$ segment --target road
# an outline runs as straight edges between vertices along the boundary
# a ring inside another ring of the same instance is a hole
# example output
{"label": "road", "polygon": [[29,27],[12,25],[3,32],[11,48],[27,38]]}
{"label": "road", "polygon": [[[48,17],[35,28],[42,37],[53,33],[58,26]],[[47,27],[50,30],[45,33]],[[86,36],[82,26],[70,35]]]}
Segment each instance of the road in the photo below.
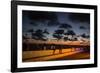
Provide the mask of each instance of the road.
{"label": "road", "polygon": [[[41,51],[40,55],[43,54],[44,54],[46,55],[36,57],[31,57],[23,60],[23,62],[29,62],[42,61],[48,61],[61,60],[70,60],[83,59],[89,59],[90,56],[89,53],[83,52],[83,50],[79,50],[75,51],[76,50],[70,51],[66,50],[68,51],[64,52],[60,53],[62,54],[58,53],[58,51],[55,52],[55,54],[48,54],[47,56],[44,51],[43,53]],[[48,53],[50,53],[50,50],[48,50]],[[33,55],[35,54],[33,53],[32,53]],[[69,50],[70,50],[70,49],[69,48]],[[65,51],[65,50],[64,49],[64,51]],[[46,50],[46,52],[47,52],[47,51]]]}

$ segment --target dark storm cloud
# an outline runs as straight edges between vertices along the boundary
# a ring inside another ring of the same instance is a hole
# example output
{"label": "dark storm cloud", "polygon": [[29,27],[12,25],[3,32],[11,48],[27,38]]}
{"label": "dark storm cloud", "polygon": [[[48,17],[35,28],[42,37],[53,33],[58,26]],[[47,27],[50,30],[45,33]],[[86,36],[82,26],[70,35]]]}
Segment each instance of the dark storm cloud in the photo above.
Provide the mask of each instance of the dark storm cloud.
{"label": "dark storm cloud", "polygon": [[[22,21],[23,28],[22,26],[23,31],[23,35],[27,33],[29,37],[34,38],[32,39],[43,40],[55,38],[58,39],[58,40],[63,38],[64,36],[69,35],[79,35],[83,33],[85,33],[89,34],[90,26],[89,21],[90,23],[90,15],[85,13],[86,14],[82,13],[75,13],[59,12],[55,12],[39,11],[25,11],[25,9],[22,13],[23,17],[22,16],[23,23]],[[80,29],[85,29],[85,28],[88,30],[82,30]],[[67,39],[66,37],[65,39]]]}
{"label": "dark storm cloud", "polygon": [[39,11],[23,11],[23,15],[27,15],[27,17],[31,20],[30,24],[37,25],[38,25],[37,22],[40,22],[45,23],[47,20],[49,22],[48,25],[54,25],[52,24],[57,25],[58,23],[57,19],[58,21],[57,16],[54,12],[50,13],[52,12]]}
{"label": "dark storm cloud", "polygon": [[30,24],[36,26],[39,24],[35,21],[31,21]]}
{"label": "dark storm cloud", "polygon": [[53,21],[49,21],[47,25],[50,26],[56,26],[61,24],[56,20],[57,21],[51,20]]}
{"label": "dark storm cloud", "polygon": [[85,13],[87,14],[83,13],[71,13],[69,16],[70,20],[74,21],[75,22],[83,22],[90,23],[90,14]]}

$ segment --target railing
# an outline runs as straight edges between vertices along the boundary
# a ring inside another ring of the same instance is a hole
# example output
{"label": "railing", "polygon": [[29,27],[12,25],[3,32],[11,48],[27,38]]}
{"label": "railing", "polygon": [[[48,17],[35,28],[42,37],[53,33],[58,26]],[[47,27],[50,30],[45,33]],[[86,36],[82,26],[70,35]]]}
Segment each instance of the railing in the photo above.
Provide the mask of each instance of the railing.
{"label": "railing", "polygon": [[58,49],[60,54],[61,52],[62,54],[62,49],[67,49],[72,48],[72,51],[74,47],[74,50],[77,50],[77,48],[83,49],[89,51],[90,51],[90,46],[88,45],[73,45],[69,44],[71,45],[59,44],[45,44],[41,43],[43,44],[39,44],[33,43],[35,44],[31,43],[23,43],[23,51],[28,51],[41,50],[54,50],[53,54],[55,51],[56,50]]}

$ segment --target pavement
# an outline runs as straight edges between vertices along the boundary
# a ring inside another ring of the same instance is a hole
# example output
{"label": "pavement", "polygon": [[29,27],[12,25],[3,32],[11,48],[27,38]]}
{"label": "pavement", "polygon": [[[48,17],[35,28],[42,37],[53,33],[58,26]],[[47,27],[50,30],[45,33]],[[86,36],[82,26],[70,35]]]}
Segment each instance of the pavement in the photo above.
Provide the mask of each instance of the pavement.
{"label": "pavement", "polygon": [[[47,55],[38,57],[34,57],[32,58],[33,57],[23,60],[23,62],[30,62],[43,61],[49,61],[62,60],[70,60],[83,59],[89,59],[90,58],[90,54],[82,51],[83,50],[76,50],[78,51],[73,50],[75,51],[70,51],[61,53],[57,53],[58,51],[54,54]],[[41,53],[42,53],[42,52],[41,51]]]}

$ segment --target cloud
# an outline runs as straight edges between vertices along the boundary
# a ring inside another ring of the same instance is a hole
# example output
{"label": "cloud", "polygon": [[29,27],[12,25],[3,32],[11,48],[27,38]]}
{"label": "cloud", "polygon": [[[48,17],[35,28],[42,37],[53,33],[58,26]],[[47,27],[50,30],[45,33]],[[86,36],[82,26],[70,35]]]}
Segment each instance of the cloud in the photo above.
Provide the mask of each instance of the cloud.
{"label": "cloud", "polygon": [[50,26],[56,26],[61,24],[56,20],[57,21],[49,21],[47,25]]}
{"label": "cloud", "polygon": [[86,13],[72,13],[69,15],[69,19],[72,21],[77,22],[83,22],[90,23],[90,14]]}
{"label": "cloud", "polygon": [[23,11],[23,16],[27,16],[29,19],[31,24],[36,25],[38,25],[37,22],[40,22],[45,24],[46,21],[49,21],[48,25],[53,25],[50,23],[57,24],[58,24],[57,20],[58,20],[56,13],[52,12],[38,11]]}

